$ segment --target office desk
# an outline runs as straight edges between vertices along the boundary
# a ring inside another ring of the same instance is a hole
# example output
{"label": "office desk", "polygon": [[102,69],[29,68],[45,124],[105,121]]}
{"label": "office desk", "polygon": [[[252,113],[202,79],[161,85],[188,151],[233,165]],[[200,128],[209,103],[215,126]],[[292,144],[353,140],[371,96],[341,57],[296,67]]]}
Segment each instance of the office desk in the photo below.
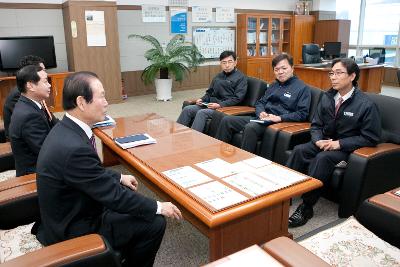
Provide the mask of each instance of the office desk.
{"label": "office desk", "polygon": [[[294,71],[295,75],[306,83],[312,86],[319,88],[323,90],[327,90],[331,88],[331,83],[328,74],[331,68],[327,66],[323,67],[314,67],[306,66],[303,64],[298,64],[294,66]],[[365,92],[380,93],[384,75],[384,65],[360,65],[360,77],[358,83],[360,89]]]}
{"label": "office desk", "polygon": [[[100,129],[95,129],[94,133],[102,140],[103,148],[104,164],[109,166],[120,163],[124,165],[149,188],[165,200],[174,202],[181,210],[185,219],[191,223],[201,232],[209,238],[209,259],[213,261],[254,244],[260,244],[279,236],[289,236],[288,225],[289,199],[295,196],[322,186],[320,181],[312,178],[278,191],[251,200],[217,212],[213,212],[203,203],[191,195],[188,190],[178,186],[166,177],[162,172],[179,167],[188,166],[194,167],[194,164],[208,160],[218,158],[231,163],[254,157],[252,154],[198,132],[153,113],[137,116],[116,119],[116,126]],[[158,143],[124,150],[115,144],[112,138],[124,136],[131,134],[144,132],[156,139]],[[211,177],[212,175],[198,169],[203,173]]]}

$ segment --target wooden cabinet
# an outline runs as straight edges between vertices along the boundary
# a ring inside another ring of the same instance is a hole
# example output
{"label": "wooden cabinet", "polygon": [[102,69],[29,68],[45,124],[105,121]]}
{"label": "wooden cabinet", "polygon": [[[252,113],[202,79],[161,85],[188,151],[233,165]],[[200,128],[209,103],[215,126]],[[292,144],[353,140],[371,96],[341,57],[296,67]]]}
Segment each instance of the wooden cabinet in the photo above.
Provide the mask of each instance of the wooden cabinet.
{"label": "wooden cabinet", "polygon": [[294,60],[294,64],[298,64],[302,63],[302,45],[304,44],[313,43],[315,23],[316,20],[314,15],[295,15],[293,16],[292,31],[291,29],[292,35],[292,47],[291,54]]}
{"label": "wooden cabinet", "polygon": [[[62,93],[65,77],[71,72],[66,72],[64,73],[52,73],[54,74],[49,73],[48,76],[49,83],[51,84],[51,91],[49,99],[46,101],[50,110],[53,112],[63,111],[62,104]],[[10,92],[16,85],[16,76],[10,77],[0,77],[0,117],[3,118],[3,108],[5,100]]]}
{"label": "wooden cabinet", "polygon": [[350,20],[321,20],[316,22],[315,31],[314,42],[320,45],[321,48],[324,42],[341,42],[341,53],[345,53],[347,55],[349,47],[350,26],[351,22]]}
{"label": "wooden cabinet", "polygon": [[237,42],[238,68],[247,75],[271,82],[274,78],[271,66],[271,61],[273,56],[279,53],[284,52],[290,53],[291,49],[291,28],[292,16],[288,15],[270,14],[238,14],[237,21]]}

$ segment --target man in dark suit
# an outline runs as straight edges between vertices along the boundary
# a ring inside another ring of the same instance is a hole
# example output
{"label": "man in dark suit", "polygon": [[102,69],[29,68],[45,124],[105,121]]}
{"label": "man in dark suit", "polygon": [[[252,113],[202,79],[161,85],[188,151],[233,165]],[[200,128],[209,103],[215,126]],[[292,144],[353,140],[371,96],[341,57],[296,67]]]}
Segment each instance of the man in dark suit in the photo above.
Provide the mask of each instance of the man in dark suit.
{"label": "man in dark suit", "polygon": [[[19,99],[21,94],[17,87],[13,88],[7,97],[4,103],[3,110],[3,117],[5,133],[6,139],[9,140],[9,127],[11,119],[12,114],[15,106]],[[32,55],[28,55],[21,58],[19,65],[20,69],[28,65],[36,65],[40,66],[45,70],[44,60],[41,58],[37,56]]]}
{"label": "man in dark suit", "polygon": [[47,245],[91,233],[98,233],[104,236],[115,249],[120,250],[127,266],[152,266],[164,234],[166,224],[164,216],[178,219],[182,217],[178,208],[170,202],[159,202],[136,193],[138,183],[132,175],[124,175],[103,167],[95,149],[94,138],[91,127],[95,123],[103,120],[106,112],[107,103],[103,86],[95,74],[90,72],[76,72],[65,79],[63,91],[63,107],[67,114],[50,132],[43,145],[39,155],[37,167],[37,181],[40,211],[41,215],[41,224],[38,230],[37,237],[42,244]]}
{"label": "man in dark suit", "polygon": [[42,144],[50,130],[57,121],[57,119],[45,110],[43,101],[49,97],[51,87],[47,79],[47,74],[40,66],[28,65],[19,70],[16,76],[18,89],[22,93],[12,113],[9,133],[13,154],[15,159],[16,175],[20,176],[36,172],[36,162]]}

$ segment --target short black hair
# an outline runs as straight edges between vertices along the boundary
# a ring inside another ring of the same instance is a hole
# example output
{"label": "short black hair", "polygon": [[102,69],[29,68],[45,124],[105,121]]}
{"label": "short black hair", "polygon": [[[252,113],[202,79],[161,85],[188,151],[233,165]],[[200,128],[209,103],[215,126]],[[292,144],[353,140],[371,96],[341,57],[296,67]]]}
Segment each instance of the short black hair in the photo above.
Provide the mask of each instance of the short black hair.
{"label": "short black hair", "polygon": [[223,51],[220,55],[219,60],[221,61],[226,58],[232,56],[235,61],[237,57],[234,51],[225,50],[227,51]]}
{"label": "short black hair", "polygon": [[44,59],[38,56],[32,55],[29,55],[22,57],[19,62],[19,68],[22,68],[28,65],[40,65],[38,64],[43,63],[45,66],[45,62]]}
{"label": "short black hair", "polygon": [[66,77],[64,81],[63,94],[63,107],[65,111],[71,110],[77,107],[76,100],[78,96],[82,96],[88,104],[93,101],[93,92],[91,86],[90,88],[90,83],[92,79],[98,79],[98,77],[95,73],[87,71],[80,71],[82,72],[77,72],[70,75]]}
{"label": "short black hair", "polygon": [[19,70],[16,74],[17,87],[20,92],[22,93],[26,93],[28,91],[27,90],[26,86],[28,82],[32,82],[36,85],[40,80],[40,76],[37,74],[44,69],[41,66],[37,65],[27,65]]}
{"label": "short black hair", "polygon": [[349,75],[355,73],[356,76],[352,82],[352,85],[356,87],[358,84],[358,80],[360,75],[360,71],[359,67],[356,62],[352,59],[348,58],[337,58],[333,60],[332,63],[331,67],[333,68],[334,65],[338,63],[343,63],[341,64],[345,67],[348,74]]}
{"label": "short black hair", "polygon": [[290,65],[291,66],[293,67],[293,57],[290,55],[286,53],[282,53],[280,54],[279,54],[273,58],[272,63],[272,68],[276,68],[274,67],[281,61],[286,59]]}

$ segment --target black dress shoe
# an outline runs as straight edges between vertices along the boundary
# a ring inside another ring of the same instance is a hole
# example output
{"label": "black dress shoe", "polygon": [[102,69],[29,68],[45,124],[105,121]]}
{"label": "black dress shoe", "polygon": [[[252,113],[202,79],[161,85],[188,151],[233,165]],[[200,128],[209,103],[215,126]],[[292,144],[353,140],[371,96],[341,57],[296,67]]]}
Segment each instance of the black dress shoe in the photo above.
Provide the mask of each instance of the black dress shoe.
{"label": "black dress shoe", "polygon": [[306,224],[309,219],[313,217],[313,207],[302,203],[290,217],[289,220],[289,227],[293,228],[294,227],[298,227]]}

